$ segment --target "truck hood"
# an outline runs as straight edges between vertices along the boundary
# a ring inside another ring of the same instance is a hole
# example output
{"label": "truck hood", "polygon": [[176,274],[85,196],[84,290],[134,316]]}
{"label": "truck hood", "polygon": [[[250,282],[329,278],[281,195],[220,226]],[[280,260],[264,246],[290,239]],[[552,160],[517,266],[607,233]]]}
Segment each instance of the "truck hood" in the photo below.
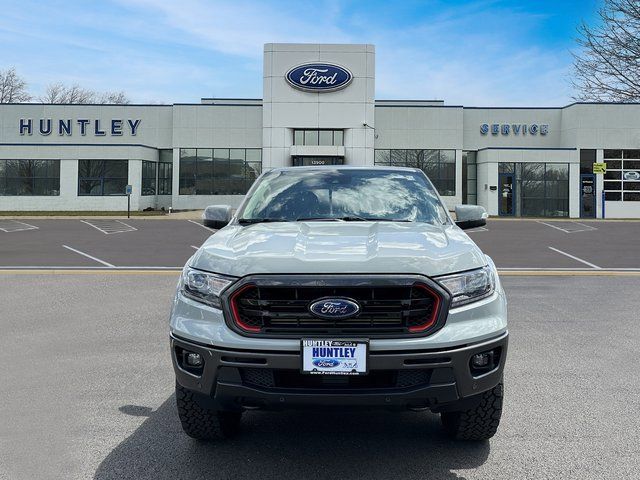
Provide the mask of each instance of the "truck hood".
{"label": "truck hood", "polygon": [[235,224],[229,225],[212,235],[190,260],[189,264],[197,269],[239,277],[251,274],[293,273],[298,274],[336,273],[405,273],[434,276],[477,268],[486,265],[487,261],[481,251],[467,235],[455,225],[438,226],[422,223],[360,222],[286,222],[282,223],[266,223],[243,226]]}

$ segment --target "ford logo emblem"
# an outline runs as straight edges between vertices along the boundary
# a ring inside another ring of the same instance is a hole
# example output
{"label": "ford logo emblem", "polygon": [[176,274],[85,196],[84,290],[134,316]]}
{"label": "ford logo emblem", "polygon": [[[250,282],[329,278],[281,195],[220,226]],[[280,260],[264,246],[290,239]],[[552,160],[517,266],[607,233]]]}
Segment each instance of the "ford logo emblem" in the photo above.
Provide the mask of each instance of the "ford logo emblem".
{"label": "ford logo emblem", "polygon": [[334,368],[340,365],[340,361],[336,359],[329,358],[327,359],[316,359],[312,361],[312,364],[317,367],[322,368]]}
{"label": "ford logo emblem", "polygon": [[346,87],[352,81],[353,77],[352,73],[344,67],[335,64],[323,63],[309,63],[294,67],[286,73],[285,78],[289,84],[298,89],[311,92],[324,92],[335,91]]}
{"label": "ford logo emblem", "polygon": [[624,180],[639,180],[640,178],[640,172],[634,171],[626,171],[623,176],[624,178]]}
{"label": "ford logo emblem", "polygon": [[355,301],[345,298],[324,298],[314,301],[309,307],[309,311],[314,315],[320,318],[327,319],[344,319],[352,317],[358,314],[360,310],[360,306]]}

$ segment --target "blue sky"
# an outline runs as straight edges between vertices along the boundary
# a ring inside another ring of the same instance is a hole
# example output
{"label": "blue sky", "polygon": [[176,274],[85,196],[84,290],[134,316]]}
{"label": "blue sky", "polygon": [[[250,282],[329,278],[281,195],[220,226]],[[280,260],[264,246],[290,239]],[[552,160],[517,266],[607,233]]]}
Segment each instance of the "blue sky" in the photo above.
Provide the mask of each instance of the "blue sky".
{"label": "blue sky", "polygon": [[472,106],[561,105],[571,102],[572,91],[569,82],[576,27],[581,20],[593,21],[600,0],[534,0],[318,1],[235,1],[187,0],[16,1],[0,0],[0,70],[14,65],[37,97],[52,82],[76,83],[95,90],[125,90],[134,102],[199,102],[200,97],[262,97],[262,48],[266,42],[371,43],[376,45],[376,99],[443,99],[446,103]]}

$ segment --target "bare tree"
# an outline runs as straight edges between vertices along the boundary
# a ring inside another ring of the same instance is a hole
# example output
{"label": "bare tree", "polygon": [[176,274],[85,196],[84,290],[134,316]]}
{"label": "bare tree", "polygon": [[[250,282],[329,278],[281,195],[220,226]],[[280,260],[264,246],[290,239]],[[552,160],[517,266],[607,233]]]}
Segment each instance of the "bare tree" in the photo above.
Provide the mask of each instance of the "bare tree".
{"label": "bare tree", "polygon": [[29,94],[26,89],[27,84],[22,78],[17,75],[15,68],[12,67],[6,70],[0,70],[0,103],[14,103],[27,102],[33,98]]}
{"label": "bare tree", "polygon": [[38,99],[43,103],[68,104],[83,104],[92,103],[95,96],[95,92],[83,88],[76,84],[69,86],[67,86],[59,82],[48,85],[45,94]]}
{"label": "bare tree", "polygon": [[114,91],[112,92],[105,92],[101,94],[98,103],[105,104],[128,104],[132,102],[125,93],[124,91]]}
{"label": "bare tree", "polygon": [[578,100],[603,101],[640,101],[640,0],[604,0],[604,5],[597,11],[600,18],[599,25],[592,27],[583,22],[578,29],[580,36],[577,41],[582,50],[574,55],[574,77],[572,82],[578,93],[574,98]]}
{"label": "bare tree", "polygon": [[43,103],[64,104],[129,104],[130,100],[123,91],[117,92],[109,92],[99,93],[92,90],[83,88],[76,84],[68,86],[59,82],[48,85],[45,94],[38,99]]}
{"label": "bare tree", "polygon": [[62,99],[64,91],[64,85],[60,83],[53,84],[49,84],[46,89],[45,94],[40,96],[38,100],[43,103],[62,103]]}

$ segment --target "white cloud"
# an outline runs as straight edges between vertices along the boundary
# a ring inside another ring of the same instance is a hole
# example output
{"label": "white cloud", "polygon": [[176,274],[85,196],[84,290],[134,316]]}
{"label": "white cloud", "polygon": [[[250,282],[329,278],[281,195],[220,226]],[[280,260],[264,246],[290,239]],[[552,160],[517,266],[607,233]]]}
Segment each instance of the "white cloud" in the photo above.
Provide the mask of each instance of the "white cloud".
{"label": "white cloud", "polygon": [[422,24],[395,33],[390,30],[379,32],[377,43],[377,97],[382,98],[402,97],[443,99],[448,103],[471,105],[545,105],[566,103],[570,96],[566,78],[568,55],[565,50],[546,50],[530,41],[531,35],[527,35],[543,18],[538,15],[529,15],[517,10],[501,9],[486,9],[482,2],[458,8],[452,8]]}
{"label": "white cloud", "polygon": [[566,79],[569,58],[566,51],[546,51],[530,42],[529,31],[546,17],[503,6],[497,1],[480,1],[438,10],[438,14],[419,22],[407,17],[404,24],[394,24],[363,8],[347,16],[340,2],[298,2],[295,8],[251,1],[228,3],[187,0],[179,2],[148,0],[129,0],[125,3],[160,16],[169,28],[184,33],[183,41],[222,53],[245,57],[260,65],[262,44],[268,42],[375,43],[377,48],[377,97],[382,98],[441,98],[450,103],[474,105],[562,104],[569,101],[570,91]]}
{"label": "white cloud", "polygon": [[284,41],[315,42],[341,43],[350,41],[349,35],[337,28],[332,21],[337,11],[335,7],[325,11],[321,4],[299,2],[296,9],[281,8],[261,1],[209,2],[198,0],[183,0],[179,2],[151,0],[119,0],[123,6],[141,8],[162,16],[166,25],[187,35],[183,40],[202,48],[214,50],[222,53],[257,58],[261,58],[263,43]]}

